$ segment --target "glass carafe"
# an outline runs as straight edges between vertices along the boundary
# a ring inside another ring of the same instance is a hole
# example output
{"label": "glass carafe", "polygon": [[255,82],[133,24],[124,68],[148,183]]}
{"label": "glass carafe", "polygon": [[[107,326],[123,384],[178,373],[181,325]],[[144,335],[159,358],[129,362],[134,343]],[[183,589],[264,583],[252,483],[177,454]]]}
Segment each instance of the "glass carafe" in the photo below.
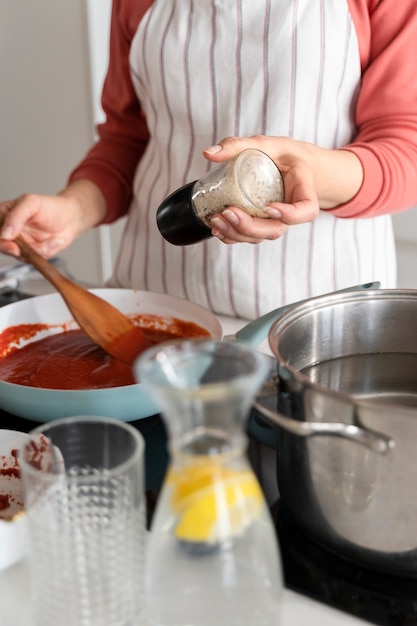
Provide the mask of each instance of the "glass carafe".
{"label": "glass carafe", "polygon": [[161,344],[143,354],[136,363],[136,374],[161,409],[168,431],[170,446],[170,463],[153,518],[147,554],[146,577],[147,614],[149,626],[280,626],[282,580],[279,552],[275,531],[263,494],[246,456],[245,423],[255,394],[267,375],[269,366],[266,356],[242,344],[217,342],[210,340],[196,340]]}

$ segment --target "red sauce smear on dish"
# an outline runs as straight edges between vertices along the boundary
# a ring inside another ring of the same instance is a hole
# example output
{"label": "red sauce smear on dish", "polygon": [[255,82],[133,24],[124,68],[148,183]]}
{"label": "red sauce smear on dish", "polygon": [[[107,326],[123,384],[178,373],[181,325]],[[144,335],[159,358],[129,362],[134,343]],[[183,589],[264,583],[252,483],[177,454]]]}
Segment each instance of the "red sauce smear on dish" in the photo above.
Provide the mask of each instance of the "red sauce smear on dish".
{"label": "red sauce smear on dish", "polygon": [[[107,388],[129,385],[137,382],[133,375],[132,366],[111,357],[95,344],[80,329],[65,330],[31,342],[19,347],[21,341],[35,336],[39,331],[51,328],[46,325],[36,324],[22,324],[7,328],[0,335],[0,380],[26,386],[51,389],[74,390]],[[146,316],[140,315],[133,320],[155,344],[177,338],[193,338],[210,336],[207,330],[194,323],[171,318],[167,319],[156,316]]]}
{"label": "red sauce smear on dish", "polygon": [[20,478],[20,466],[18,460],[18,450],[13,448],[10,453],[11,460],[3,456],[0,456],[0,476],[5,476],[9,477]]}
{"label": "red sauce smear on dish", "polygon": [[[6,480],[19,479],[21,475],[20,470],[20,466],[18,460],[18,450],[13,448],[7,456],[0,455],[0,477],[6,477]],[[17,499],[15,494],[11,492],[0,492],[0,519],[6,521],[11,518],[8,511],[13,503],[14,501],[18,506],[23,507],[23,502],[21,502]],[[2,481],[2,485],[4,486],[4,481]]]}
{"label": "red sauce smear on dish", "polygon": [[10,497],[9,494],[0,494],[0,511],[3,511],[9,508],[10,505],[9,501]]}

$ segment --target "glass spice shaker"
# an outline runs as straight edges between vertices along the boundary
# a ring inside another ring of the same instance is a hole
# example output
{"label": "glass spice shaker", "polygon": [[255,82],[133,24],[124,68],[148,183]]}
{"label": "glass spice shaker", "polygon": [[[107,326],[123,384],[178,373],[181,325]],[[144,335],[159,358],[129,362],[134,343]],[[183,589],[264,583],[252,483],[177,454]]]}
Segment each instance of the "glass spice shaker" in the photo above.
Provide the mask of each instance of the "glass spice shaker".
{"label": "glass spice shaker", "polygon": [[281,173],[272,159],[262,151],[255,149],[246,149],[234,157],[222,163],[198,180],[188,184],[175,191],[162,202],[157,211],[157,225],[164,238],[175,245],[185,245],[199,242],[211,236],[211,218],[216,213],[221,213],[227,206],[237,206],[253,216],[267,218],[264,209],[270,202],[282,202],[284,198],[284,185]]}
{"label": "glass spice shaker", "polygon": [[275,531],[262,491],[246,456],[245,422],[255,394],[267,375],[270,367],[266,356],[241,343],[228,343],[212,340],[170,341],[154,347],[141,355],[135,365],[136,375],[159,405],[168,430],[171,458],[155,511],[148,543],[145,579],[148,626],[279,626],[281,613],[282,576],[279,550]]}

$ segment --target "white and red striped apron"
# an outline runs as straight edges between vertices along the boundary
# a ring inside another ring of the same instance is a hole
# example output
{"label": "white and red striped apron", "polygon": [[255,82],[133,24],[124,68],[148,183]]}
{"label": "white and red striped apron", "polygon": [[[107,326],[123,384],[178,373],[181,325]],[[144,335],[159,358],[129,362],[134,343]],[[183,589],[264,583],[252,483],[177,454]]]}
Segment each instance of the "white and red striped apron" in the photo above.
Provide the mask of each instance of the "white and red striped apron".
{"label": "white and red striped apron", "polygon": [[258,244],[226,245],[214,238],[188,247],[176,247],[164,241],[156,226],[155,213],[161,201],[175,189],[202,176],[210,166],[200,152],[225,136],[284,135],[330,148],[342,147],[354,137],[353,111],[361,73],[357,38],[346,0],[169,0],[156,0],[141,22],[132,44],[130,59],[133,83],[147,118],[151,139],[137,170],[134,183],[134,198],[111,284],[172,294],[197,302],[219,314],[251,319],[284,304],[351,285],[378,279],[385,286],[395,286],[396,266],[393,234],[390,216],[365,219],[339,219],[322,210],[316,222],[291,227],[282,239]]}

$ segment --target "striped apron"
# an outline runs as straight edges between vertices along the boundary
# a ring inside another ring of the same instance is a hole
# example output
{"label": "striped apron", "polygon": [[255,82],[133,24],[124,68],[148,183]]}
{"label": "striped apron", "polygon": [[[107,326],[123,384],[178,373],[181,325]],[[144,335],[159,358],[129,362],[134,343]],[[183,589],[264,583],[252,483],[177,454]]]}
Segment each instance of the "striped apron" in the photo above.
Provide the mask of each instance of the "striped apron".
{"label": "striped apron", "polygon": [[134,182],[134,196],[111,284],[171,294],[197,302],[218,314],[251,319],[284,304],[371,280],[380,280],[385,288],[396,286],[396,260],[391,218],[387,216],[357,220],[336,218],[323,210],[314,222],[290,227],[282,239],[255,244],[226,245],[214,238],[187,247],[178,247],[165,242],[157,229],[155,214],[160,202],[175,189],[202,176],[211,166],[202,156],[202,150],[227,136],[280,135],[314,143],[325,148],[336,148],[348,144],[356,136],[353,116],[361,75],[358,42],[346,0],[160,0],[156,0],[141,21],[132,43],[130,58],[132,81],[147,119],[151,137],[145,153],[138,166]]}

